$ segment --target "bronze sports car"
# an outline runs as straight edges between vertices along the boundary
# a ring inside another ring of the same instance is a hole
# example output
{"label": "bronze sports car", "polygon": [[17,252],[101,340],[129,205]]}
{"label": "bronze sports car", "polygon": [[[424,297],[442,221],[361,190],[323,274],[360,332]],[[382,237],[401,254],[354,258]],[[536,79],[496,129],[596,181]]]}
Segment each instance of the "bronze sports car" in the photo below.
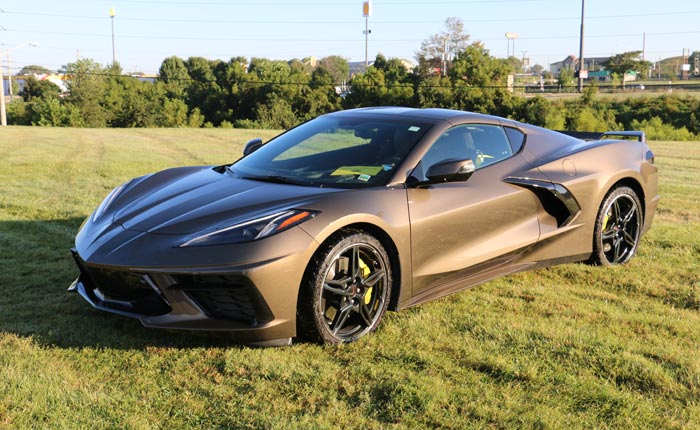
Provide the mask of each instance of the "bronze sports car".
{"label": "bronze sports car", "polygon": [[376,329],[387,309],[399,310],[515,272],[567,262],[586,261],[602,265],[624,264],[634,255],[643,233],[651,226],[659,198],[654,157],[641,132],[617,132],[587,140],[497,117],[443,109],[369,108],[331,113],[297,126],[264,144],[259,139],[249,142],[241,159],[228,165],[175,168],[137,178],[115,188],[84,223],[76,237],[73,253],[81,274],[71,287],[98,309],[137,318],[147,327],[230,332],[240,341],[285,345],[296,335],[329,343],[351,342]]}

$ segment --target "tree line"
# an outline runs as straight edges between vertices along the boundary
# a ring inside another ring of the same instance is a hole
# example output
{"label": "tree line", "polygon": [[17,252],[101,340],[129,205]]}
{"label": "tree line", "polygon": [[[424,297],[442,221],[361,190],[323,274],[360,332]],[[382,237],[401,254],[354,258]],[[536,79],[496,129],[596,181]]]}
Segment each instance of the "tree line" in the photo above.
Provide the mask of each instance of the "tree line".
{"label": "tree line", "polygon": [[589,87],[581,98],[565,101],[551,101],[540,97],[526,98],[510,93],[506,80],[516,66],[512,60],[495,58],[480,42],[469,43],[460,22],[448,19],[446,33],[426,39],[417,55],[419,65],[409,72],[400,59],[377,56],[372,66],[349,78],[349,63],[340,56],[325,57],[315,64],[309,61],[235,57],[227,61],[192,57],[185,59],[174,56],[163,59],[156,82],[147,82],[123,74],[119,64],[104,66],[90,59],[80,59],[63,67],[69,91],[64,95],[54,84],[29,77],[25,84],[21,100],[8,105],[8,118],[11,124],[86,127],[223,127],[285,129],[324,113],[342,109],[384,105],[451,108],[502,116],[550,128],[586,131],[629,129],[645,129],[651,138],[685,140],[696,139],[700,133],[700,101],[690,97],[664,96],[605,102],[595,96],[595,87]]}

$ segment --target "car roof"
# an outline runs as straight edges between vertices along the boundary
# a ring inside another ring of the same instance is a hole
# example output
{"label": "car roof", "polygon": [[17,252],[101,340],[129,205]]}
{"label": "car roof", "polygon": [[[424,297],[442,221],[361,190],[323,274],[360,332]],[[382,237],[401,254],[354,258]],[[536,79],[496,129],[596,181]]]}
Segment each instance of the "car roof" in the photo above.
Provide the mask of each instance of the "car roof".
{"label": "car roof", "polygon": [[367,107],[340,111],[329,115],[355,115],[360,114],[406,118],[414,118],[432,121],[465,122],[477,122],[500,123],[503,119],[495,116],[451,109],[429,108],[389,107]]}

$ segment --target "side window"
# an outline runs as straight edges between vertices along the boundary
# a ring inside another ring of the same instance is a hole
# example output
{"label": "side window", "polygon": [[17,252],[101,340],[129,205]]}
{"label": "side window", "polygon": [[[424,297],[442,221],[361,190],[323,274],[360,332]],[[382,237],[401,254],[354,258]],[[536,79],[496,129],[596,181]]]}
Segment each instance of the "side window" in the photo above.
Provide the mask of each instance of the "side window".
{"label": "side window", "polygon": [[513,154],[513,150],[503,128],[499,126],[489,125],[472,125],[470,129],[471,134],[477,154],[475,162],[477,169],[490,165],[511,157]]}
{"label": "side window", "polygon": [[453,159],[470,159],[474,162],[477,169],[496,163],[512,156],[514,152],[504,129],[500,126],[483,124],[463,124],[450,129],[437,139],[422,159],[421,163],[423,171],[427,171],[430,166],[444,160]]}
{"label": "side window", "polygon": [[509,140],[512,148],[513,153],[518,153],[521,149],[524,144],[525,140],[525,134],[519,130],[514,128],[506,127],[504,129]]}
{"label": "side window", "polygon": [[462,125],[451,128],[441,135],[433,144],[423,158],[421,163],[425,172],[431,166],[439,162],[451,159],[471,159],[475,161],[476,153],[473,147],[472,141],[466,126]]}

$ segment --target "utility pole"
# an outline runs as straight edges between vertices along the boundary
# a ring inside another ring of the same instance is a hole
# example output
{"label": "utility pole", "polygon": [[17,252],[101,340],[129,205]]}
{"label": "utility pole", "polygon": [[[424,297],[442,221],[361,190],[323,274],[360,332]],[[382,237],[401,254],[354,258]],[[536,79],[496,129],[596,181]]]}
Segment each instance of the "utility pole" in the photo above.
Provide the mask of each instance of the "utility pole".
{"label": "utility pole", "polygon": [[578,91],[580,94],[583,90],[583,81],[584,77],[582,73],[584,69],[584,24],[585,0],[582,0],[581,9],[580,41],[579,61],[578,74]]}
{"label": "utility pole", "polygon": [[10,51],[11,50],[7,49],[6,53],[8,81],[8,91],[10,102],[12,102],[13,95],[12,84],[12,76],[10,62]]}
{"label": "utility pole", "polygon": [[2,68],[0,64],[0,126],[7,126],[6,111],[5,100],[4,77],[3,79]]}
{"label": "utility pole", "polygon": [[442,63],[442,76],[446,76],[447,74],[447,36],[443,36],[443,42]]}

